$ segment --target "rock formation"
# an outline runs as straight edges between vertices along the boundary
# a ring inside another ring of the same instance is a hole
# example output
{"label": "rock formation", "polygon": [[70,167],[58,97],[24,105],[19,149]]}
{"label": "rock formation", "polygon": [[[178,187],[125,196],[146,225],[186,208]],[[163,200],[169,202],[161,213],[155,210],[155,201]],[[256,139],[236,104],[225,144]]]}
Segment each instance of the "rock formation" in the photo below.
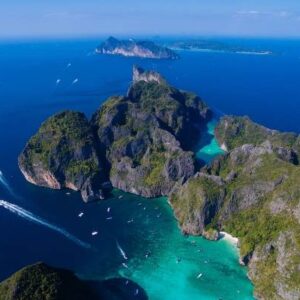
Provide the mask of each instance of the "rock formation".
{"label": "rock formation", "polygon": [[152,197],[169,194],[177,182],[184,182],[195,173],[194,153],[190,151],[196,144],[200,137],[202,129],[212,114],[207,106],[195,95],[172,87],[157,73],[134,67],[133,74],[133,82],[126,96],[110,97],[93,116],[90,122],[81,113],[66,111],[51,117],[43,123],[37,134],[32,137],[19,157],[19,166],[26,179],[33,184],[56,189],[67,188],[80,191],[84,200],[88,201],[105,197],[106,188],[110,187],[109,180],[114,187],[147,197]]}
{"label": "rock formation", "polygon": [[170,49],[156,44],[150,41],[137,41],[132,39],[126,40],[119,40],[113,37],[109,37],[109,38],[96,48],[96,53],[102,54],[115,55],[121,55],[127,57],[136,57],[156,59],[178,59],[179,57],[175,52]]}
{"label": "rock formation", "polygon": [[225,116],[220,122],[216,129],[216,135],[220,143],[224,143],[228,149],[228,153],[214,160],[211,165],[205,167],[193,177],[173,191],[170,200],[183,231],[187,233],[207,235],[206,232],[213,229],[226,231],[240,239],[241,262],[249,266],[249,275],[255,286],[255,294],[258,299],[300,299],[300,188],[300,168],[297,163],[298,143],[299,139],[298,135],[270,130],[252,122],[249,118],[229,117]]}

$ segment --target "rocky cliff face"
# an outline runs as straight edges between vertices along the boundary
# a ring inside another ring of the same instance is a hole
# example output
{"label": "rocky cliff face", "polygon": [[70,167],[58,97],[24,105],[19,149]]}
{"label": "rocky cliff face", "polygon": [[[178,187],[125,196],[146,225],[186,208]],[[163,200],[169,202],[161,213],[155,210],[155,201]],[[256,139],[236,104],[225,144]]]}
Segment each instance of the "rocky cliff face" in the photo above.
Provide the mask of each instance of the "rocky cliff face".
{"label": "rocky cliff face", "polygon": [[77,191],[81,191],[82,197],[86,201],[102,198],[104,194],[104,185],[106,177],[101,161],[96,150],[97,146],[95,142],[94,137],[89,125],[88,121],[82,113],[66,111],[51,117],[43,123],[36,135],[33,136],[26,145],[19,157],[19,166],[26,179],[30,182],[37,185],[57,189],[68,188]]}
{"label": "rocky cliff face", "polygon": [[56,189],[67,188],[80,191],[84,200],[88,201],[104,197],[106,187],[109,187],[108,180],[116,187],[122,190],[149,197],[168,195],[177,182],[184,182],[195,173],[194,154],[190,151],[200,138],[202,128],[210,117],[211,112],[203,102],[196,95],[173,88],[158,73],[146,71],[135,67],[133,73],[133,83],[126,96],[112,97],[106,101],[88,122],[83,114],[74,112],[64,112],[51,117],[42,125],[37,134],[32,137],[19,157],[19,166],[26,179],[34,184]]}
{"label": "rocky cliff face", "polygon": [[[202,169],[200,173],[191,178],[183,185],[177,187],[170,199],[176,215],[184,231],[193,234],[202,234],[211,229],[224,230],[240,238],[240,247],[241,261],[249,266],[249,275],[255,285],[255,292],[258,299],[300,299],[300,220],[299,216],[300,198],[300,167],[281,153],[288,153],[294,149],[285,146],[281,139],[287,135],[261,127],[266,139],[259,144],[244,144],[234,148],[225,155],[216,159],[211,165]],[[231,149],[237,142],[242,144],[242,140],[247,136],[247,140],[256,141],[260,133],[257,129],[257,124],[250,124],[250,120],[246,118],[247,126],[256,128],[252,133],[244,127],[245,118],[241,118],[241,125],[236,118],[234,127],[240,129],[228,130],[233,126],[223,120],[232,120],[232,117],[224,117],[217,129],[220,138],[220,128],[222,128],[222,137],[227,136],[222,141]]]}
{"label": "rocky cliff face", "polygon": [[189,151],[200,136],[202,127],[210,116],[210,111],[198,97],[192,94],[180,91],[168,85],[160,75],[154,72],[147,72],[141,69],[134,68],[134,79],[126,97],[110,98],[92,118],[92,123],[97,133],[107,160],[110,166],[110,178],[113,186],[123,190],[148,197],[152,197],[169,194],[176,182],[184,181],[195,173],[193,153]]}
{"label": "rocky cliff face", "polygon": [[253,122],[248,117],[224,116],[220,121],[215,131],[216,136],[220,144],[224,146],[226,149],[231,150],[245,144],[249,144],[258,145],[267,140],[275,147],[277,147],[279,152],[281,151],[282,158],[298,165],[299,160],[298,157],[300,153],[300,136],[294,133],[280,132],[276,130],[272,130]]}
{"label": "rocky cliff face", "polygon": [[103,54],[116,55],[120,55],[128,57],[136,57],[158,59],[178,59],[179,57],[175,52],[168,48],[160,46],[150,41],[136,41],[131,39],[129,40],[119,40],[113,37],[109,37],[109,38],[96,48],[96,53]]}

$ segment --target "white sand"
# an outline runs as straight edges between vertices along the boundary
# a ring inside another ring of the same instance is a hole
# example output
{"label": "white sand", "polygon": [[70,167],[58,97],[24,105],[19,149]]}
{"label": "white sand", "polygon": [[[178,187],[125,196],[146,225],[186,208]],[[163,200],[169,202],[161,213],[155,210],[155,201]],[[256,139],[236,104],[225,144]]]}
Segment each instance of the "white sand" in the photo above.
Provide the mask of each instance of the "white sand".
{"label": "white sand", "polygon": [[220,147],[223,151],[228,152],[228,150],[224,142]]}
{"label": "white sand", "polygon": [[222,238],[235,245],[236,246],[237,246],[239,241],[238,238],[234,237],[231,235],[223,231],[220,232]]}

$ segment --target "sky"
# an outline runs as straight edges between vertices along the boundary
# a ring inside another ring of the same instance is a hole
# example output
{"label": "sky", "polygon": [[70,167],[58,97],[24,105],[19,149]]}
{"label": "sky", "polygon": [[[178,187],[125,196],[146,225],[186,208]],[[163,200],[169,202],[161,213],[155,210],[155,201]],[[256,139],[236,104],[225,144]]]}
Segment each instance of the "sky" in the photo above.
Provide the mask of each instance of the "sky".
{"label": "sky", "polygon": [[106,35],[128,36],[145,35],[196,35],[201,36],[205,35],[214,36],[256,36],[287,37],[300,36],[300,0],[147,0],[25,0],[0,0],[0,38],[27,37],[49,37],[80,36],[84,37]]}

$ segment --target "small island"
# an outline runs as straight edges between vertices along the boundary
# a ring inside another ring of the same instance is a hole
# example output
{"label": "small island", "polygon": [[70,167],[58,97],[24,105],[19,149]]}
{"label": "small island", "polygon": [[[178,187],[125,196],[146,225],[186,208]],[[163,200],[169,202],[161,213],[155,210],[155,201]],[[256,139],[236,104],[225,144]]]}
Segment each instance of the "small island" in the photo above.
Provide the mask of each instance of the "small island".
{"label": "small island", "polygon": [[151,41],[140,41],[131,39],[127,40],[119,40],[113,37],[109,37],[109,38],[96,48],[95,52],[99,54],[114,55],[119,55],[127,57],[135,57],[157,59],[169,59],[173,60],[179,58],[178,54],[172,50],[166,47],[158,45]]}
{"label": "small island", "polygon": [[255,296],[259,299],[300,299],[300,171],[299,163],[300,147],[300,136],[293,133],[284,133],[269,129],[253,122],[247,117],[223,116],[215,129],[215,137],[226,153],[214,159],[212,164],[199,168],[193,151],[213,113],[197,95],[173,87],[158,73],[134,67],[132,84],[129,88],[127,95],[110,97],[89,120],[81,113],[68,111],[59,113],[46,120],[38,131],[28,142],[19,157],[19,167],[27,180],[37,185],[58,189],[68,188],[80,191],[83,199],[89,201],[105,198],[111,187],[146,197],[167,196],[183,234],[200,235],[211,240],[218,240],[226,231],[239,239],[240,255],[240,263],[249,266],[249,276],[255,286]]}

